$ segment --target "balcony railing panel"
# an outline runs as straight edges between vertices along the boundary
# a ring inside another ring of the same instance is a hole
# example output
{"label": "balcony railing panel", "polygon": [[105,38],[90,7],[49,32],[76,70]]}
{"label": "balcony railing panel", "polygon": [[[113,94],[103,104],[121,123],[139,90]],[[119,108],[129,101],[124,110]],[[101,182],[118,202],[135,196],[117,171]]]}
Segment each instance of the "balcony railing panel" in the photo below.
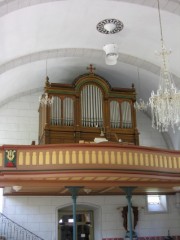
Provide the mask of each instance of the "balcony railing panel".
{"label": "balcony railing panel", "polygon": [[[134,169],[143,170],[150,170],[170,172],[179,172],[180,168],[180,151],[171,151],[159,149],[117,144],[93,144],[69,144],[54,145],[22,146],[2,146],[0,149],[0,169],[9,170],[14,170],[14,168],[17,170],[35,170],[66,169],[73,169],[71,168],[80,169],[88,169],[92,167],[94,169],[102,168],[107,169],[125,169],[130,167]],[[15,161],[15,165],[7,168],[5,161],[5,155],[7,151],[14,149],[16,157]]]}

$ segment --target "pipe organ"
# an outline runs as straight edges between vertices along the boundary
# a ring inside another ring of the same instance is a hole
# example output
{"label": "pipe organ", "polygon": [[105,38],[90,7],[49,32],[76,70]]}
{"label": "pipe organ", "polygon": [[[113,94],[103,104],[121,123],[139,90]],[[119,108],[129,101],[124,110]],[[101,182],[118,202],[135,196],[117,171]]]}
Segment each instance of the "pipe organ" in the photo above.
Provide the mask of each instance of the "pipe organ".
{"label": "pipe organ", "polygon": [[136,96],[134,87],[128,89],[112,88],[108,82],[103,78],[91,72],[80,76],[71,84],[67,84],[49,83],[48,78],[45,87],[45,93],[51,101],[47,102],[50,104],[41,103],[39,109],[39,144],[77,143],[81,141],[88,142],[93,142],[95,138],[99,138],[102,137],[111,142],[121,142],[138,145],[139,143],[139,135],[136,126],[136,115],[134,107],[134,104]]}

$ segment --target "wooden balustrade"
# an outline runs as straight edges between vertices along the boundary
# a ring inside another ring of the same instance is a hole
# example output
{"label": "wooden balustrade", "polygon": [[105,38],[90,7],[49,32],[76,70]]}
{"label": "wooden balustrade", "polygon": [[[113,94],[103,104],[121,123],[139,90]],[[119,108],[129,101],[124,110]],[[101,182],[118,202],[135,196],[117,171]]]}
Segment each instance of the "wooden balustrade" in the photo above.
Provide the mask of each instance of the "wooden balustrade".
{"label": "wooden balustrade", "polygon": [[[43,145],[20,146],[16,145],[5,145],[0,147],[0,170],[31,170],[38,169],[36,170],[66,169],[91,169],[89,168],[98,169],[126,169],[154,171],[173,172],[178,173],[180,169],[180,151],[171,151],[153,148],[133,146],[134,145],[127,145],[106,143],[97,144],[91,143],[89,144],[75,144]],[[14,151],[15,160],[8,160],[6,154],[10,150]],[[7,164],[7,161],[14,162],[13,164]]]}

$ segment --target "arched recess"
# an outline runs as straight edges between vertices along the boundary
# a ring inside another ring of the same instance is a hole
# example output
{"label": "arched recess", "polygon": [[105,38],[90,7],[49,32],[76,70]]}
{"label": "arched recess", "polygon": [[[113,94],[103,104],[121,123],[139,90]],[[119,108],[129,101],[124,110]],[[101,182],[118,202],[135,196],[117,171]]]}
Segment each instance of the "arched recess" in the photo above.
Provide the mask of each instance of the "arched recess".
{"label": "arched recess", "polygon": [[[100,206],[87,202],[86,203],[82,202],[78,202],[76,206],[76,212],[77,214],[83,212],[92,212],[92,220],[93,234],[93,238],[89,238],[95,240],[102,239],[102,211]],[[56,211],[56,226],[58,226],[56,230],[57,238],[58,240],[60,239],[58,235],[59,234],[58,230],[59,224],[59,220],[60,222],[59,216],[63,216],[62,215],[61,213],[66,212],[72,214],[72,204],[68,204],[60,206],[59,206]]]}

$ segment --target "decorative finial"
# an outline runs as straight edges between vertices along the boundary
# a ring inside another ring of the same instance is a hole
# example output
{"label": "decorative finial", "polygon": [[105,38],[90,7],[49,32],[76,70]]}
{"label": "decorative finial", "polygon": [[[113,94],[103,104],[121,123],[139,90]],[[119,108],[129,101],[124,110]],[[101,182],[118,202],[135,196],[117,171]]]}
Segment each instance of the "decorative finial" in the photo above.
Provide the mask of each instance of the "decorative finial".
{"label": "decorative finial", "polygon": [[96,70],[95,66],[94,68],[92,64],[90,64],[88,68],[87,66],[87,71],[88,69],[90,74],[94,74],[93,70]]}
{"label": "decorative finial", "polygon": [[45,83],[45,87],[49,87],[50,86],[49,79],[47,72],[47,58],[46,61],[46,76]]}
{"label": "decorative finial", "polygon": [[50,86],[49,79],[49,78],[50,77],[46,76],[45,86],[47,87]]}

